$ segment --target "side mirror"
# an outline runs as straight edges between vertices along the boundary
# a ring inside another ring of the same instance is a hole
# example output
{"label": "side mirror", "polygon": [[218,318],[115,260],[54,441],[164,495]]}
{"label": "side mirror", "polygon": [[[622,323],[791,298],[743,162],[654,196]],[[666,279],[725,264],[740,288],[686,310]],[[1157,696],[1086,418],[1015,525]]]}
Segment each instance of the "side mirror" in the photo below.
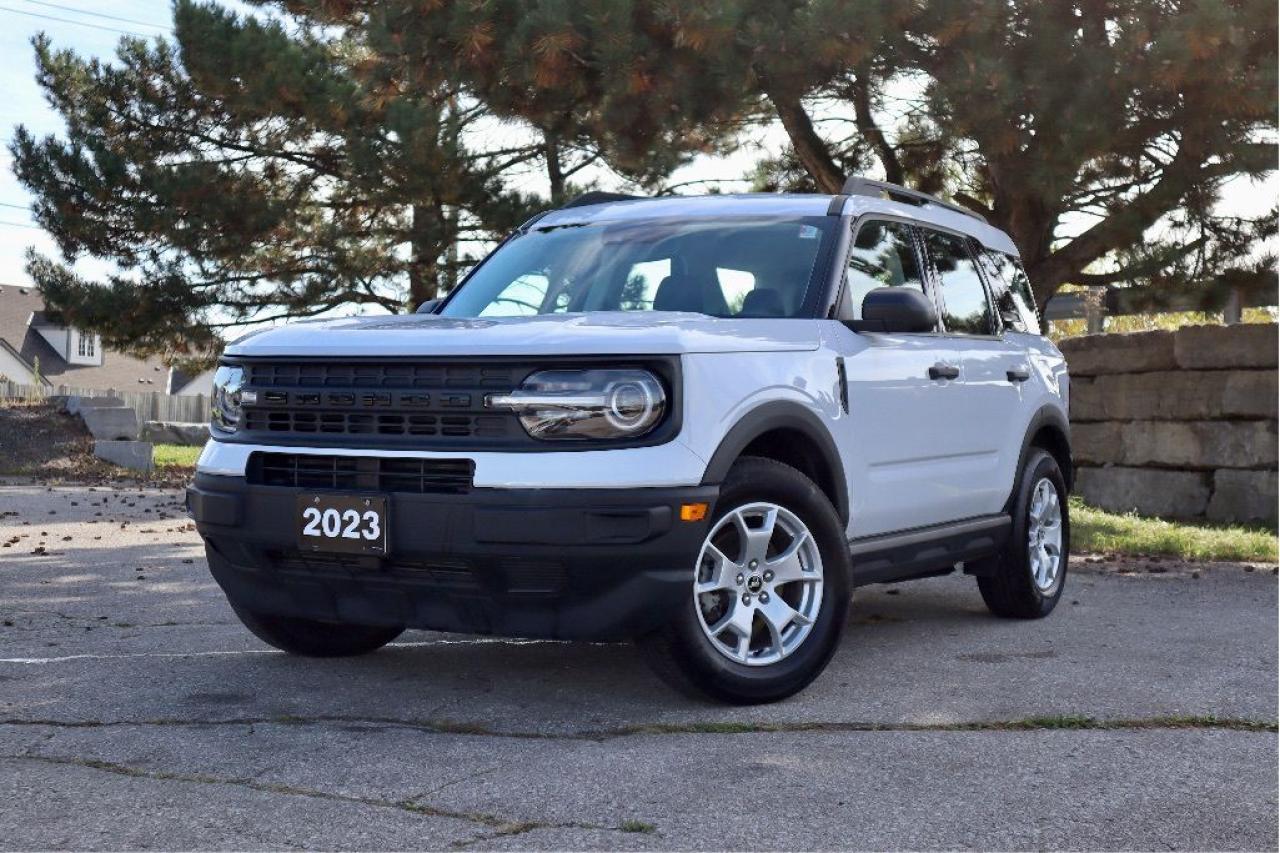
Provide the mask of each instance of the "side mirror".
{"label": "side mirror", "polygon": [[443,300],[439,299],[434,299],[430,300],[427,300],[420,304],[415,313],[420,314],[434,314],[436,310],[441,304]]}
{"label": "side mirror", "polygon": [[848,324],[856,331],[875,331],[895,333],[918,333],[935,331],[937,324],[937,313],[931,301],[921,291],[908,287],[884,287],[872,290],[865,295],[862,306],[862,320]]}

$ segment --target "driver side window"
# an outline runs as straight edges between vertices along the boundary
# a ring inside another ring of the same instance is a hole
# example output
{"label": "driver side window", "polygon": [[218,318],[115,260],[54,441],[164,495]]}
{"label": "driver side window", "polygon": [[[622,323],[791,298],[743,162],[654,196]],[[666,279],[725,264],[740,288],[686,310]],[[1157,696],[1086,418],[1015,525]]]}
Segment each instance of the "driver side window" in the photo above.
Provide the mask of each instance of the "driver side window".
{"label": "driver side window", "polygon": [[924,292],[923,281],[909,225],[891,221],[868,221],[861,224],[854,241],[847,266],[844,305],[842,312],[844,319],[862,320],[862,303],[867,293],[874,289],[884,287],[909,287]]}

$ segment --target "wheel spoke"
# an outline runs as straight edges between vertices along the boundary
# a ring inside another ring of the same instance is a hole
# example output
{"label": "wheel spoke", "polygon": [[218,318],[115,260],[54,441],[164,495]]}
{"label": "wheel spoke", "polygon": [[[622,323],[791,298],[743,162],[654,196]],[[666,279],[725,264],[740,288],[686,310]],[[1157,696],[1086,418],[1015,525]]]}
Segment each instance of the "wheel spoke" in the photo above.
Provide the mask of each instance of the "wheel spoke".
{"label": "wheel spoke", "polygon": [[815,572],[805,570],[800,554],[809,537],[807,532],[796,537],[792,542],[781,554],[766,562],[767,568],[775,574],[773,582],[775,586],[795,581],[820,580],[820,576]]}
{"label": "wheel spoke", "polygon": [[703,550],[703,559],[699,565],[699,571],[706,558],[709,557],[715,562],[710,576],[706,582],[700,581],[696,584],[697,593],[704,593],[724,589],[735,591],[737,587],[736,578],[741,569],[722,552],[712,544],[708,543]]}
{"label": "wheel spoke", "polygon": [[777,518],[777,509],[771,506],[763,511],[762,525],[756,529],[751,529],[740,511],[735,514],[735,522],[743,541],[743,549],[742,558],[745,563],[753,559],[763,563],[766,557],[769,543],[773,536]]}

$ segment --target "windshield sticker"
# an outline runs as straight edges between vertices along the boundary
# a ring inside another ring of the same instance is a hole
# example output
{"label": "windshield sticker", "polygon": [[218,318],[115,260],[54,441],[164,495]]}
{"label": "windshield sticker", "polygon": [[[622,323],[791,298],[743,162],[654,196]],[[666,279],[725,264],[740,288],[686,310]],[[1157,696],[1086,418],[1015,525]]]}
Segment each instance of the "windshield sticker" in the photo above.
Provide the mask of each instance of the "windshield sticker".
{"label": "windshield sticker", "polygon": [[817,227],[810,225],[800,225],[799,238],[807,240],[819,238],[820,231]]}

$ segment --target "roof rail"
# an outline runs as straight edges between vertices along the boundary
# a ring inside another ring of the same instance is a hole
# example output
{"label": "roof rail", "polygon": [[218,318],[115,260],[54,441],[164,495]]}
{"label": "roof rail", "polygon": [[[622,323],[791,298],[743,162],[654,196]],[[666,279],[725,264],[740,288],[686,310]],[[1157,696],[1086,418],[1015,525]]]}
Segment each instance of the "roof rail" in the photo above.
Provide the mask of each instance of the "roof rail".
{"label": "roof rail", "polygon": [[642,200],[644,196],[639,196],[619,193],[599,191],[590,191],[579,195],[563,205],[560,209],[565,209],[609,202]]}
{"label": "roof rail", "polygon": [[878,197],[883,197],[919,206],[931,204],[972,217],[986,224],[986,218],[974,211],[956,204],[944,201],[932,195],[896,184],[855,175],[848,178],[842,189],[842,194]]}

